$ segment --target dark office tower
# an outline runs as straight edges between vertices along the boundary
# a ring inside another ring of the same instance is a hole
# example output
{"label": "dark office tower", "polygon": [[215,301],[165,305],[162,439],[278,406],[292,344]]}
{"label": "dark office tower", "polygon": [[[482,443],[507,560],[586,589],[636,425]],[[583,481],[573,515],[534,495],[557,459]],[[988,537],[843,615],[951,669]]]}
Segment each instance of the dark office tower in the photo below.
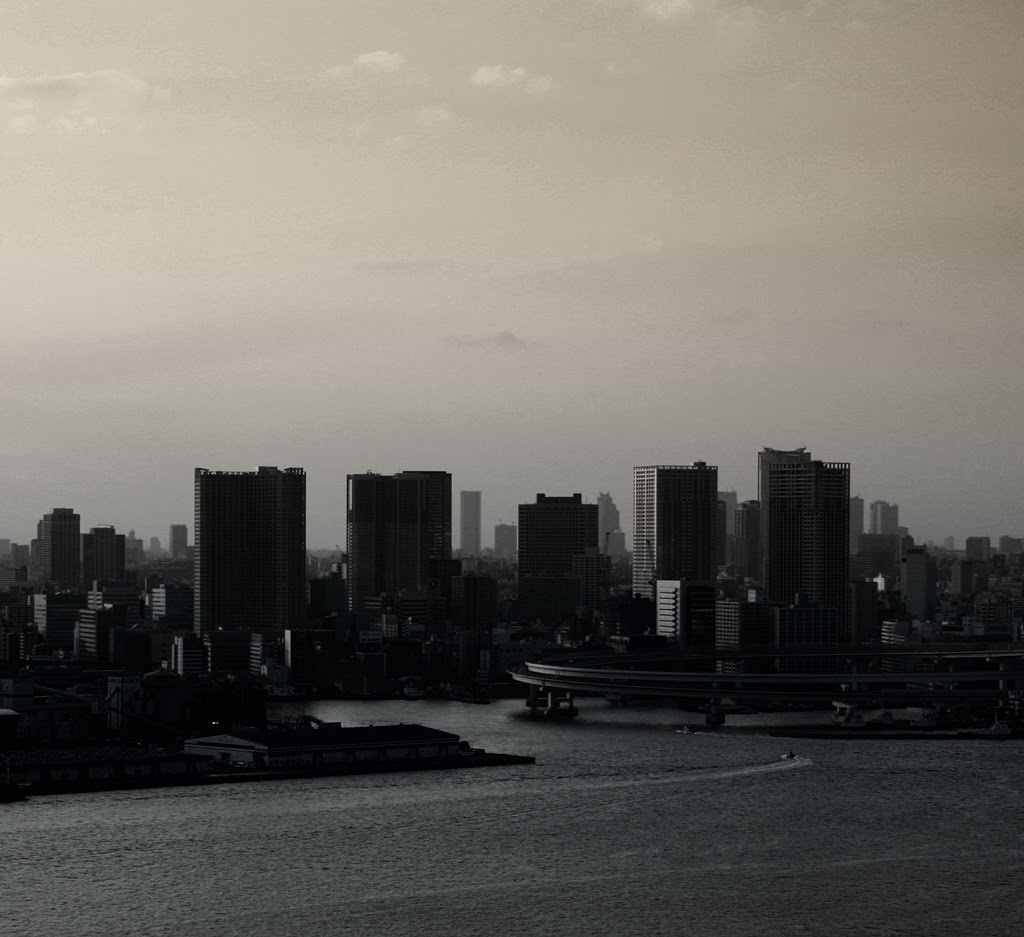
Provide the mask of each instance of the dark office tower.
{"label": "dark office tower", "polygon": [[460,549],[463,557],[478,557],[481,553],[481,491],[461,491],[460,496]]}
{"label": "dark office tower", "polygon": [[10,539],[6,538],[0,538],[0,563],[5,562],[11,562],[12,543]]}
{"label": "dark office tower", "polygon": [[61,588],[69,588],[77,585],[81,578],[81,561],[80,516],[69,508],[54,508],[51,513],[45,515],[39,525],[40,555],[42,572],[45,579]]}
{"label": "dark office tower", "polygon": [[857,553],[859,548],[859,536],[864,533],[864,501],[862,497],[858,496],[854,496],[850,498],[850,525],[849,552],[852,556]]}
{"label": "dark office tower", "polygon": [[718,511],[717,484],[717,467],[698,462],[689,465],[669,465],[639,466],[634,468],[633,592],[654,601],[656,579],[714,581],[716,574]]}
{"label": "dark office tower", "polygon": [[804,446],[793,450],[781,450],[765,447],[758,455],[758,498],[761,508],[761,553],[762,571],[758,579],[764,583],[766,575],[763,564],[767,561],[770,517],[770,493],[768,483],[769,471],[772,465],[785,464],[807,464],[813,459]]}
{"label": "dark office tower", "polygon": [[849,618],[849,463],[802,462],[778,462],[769,464],[767,474],[768,518],[762,512],[762,522],[768,521],[769,535],[764,560],[766,597],[769,602],[788,606],[798,601],[821,608],[836,610],[841,634],[845,636]]}
{"label": "dark office tower", "polygon": [[927,622],[934,620],[936,609],[936,597],[937,575],[935,558],[929,555],[926,546],[910,546],[906,551],[901,561],[900,591],[907,611],[914,619]]}
{"label": "dark office tower", "polygon": [[869,533],[876,534],[897,534],[899,526],[899,510],[898,505],[882,501],[876,501],[871,503],[869,510],[870,515],[869,522]]}
{"label": "dark office tower", "polygon": [[611,553],[611,535],[621,530],[620,513],[609,492],[600,492],[597,499],[598,515],[598,543],[596,544],[602,553]]}
{"label": "dark office tower", "polygon": [[539,493],[534,504],[520,504],[519,509],[519,594],[522,617],[529,622],[540,619],[546,622],[555,622],[573,614],[580,601],[580,579],[573,574],[573,557],[586,555],[588,548],[593,550],[598,530],[598,509],[596,504],[584,504],[580,493],[561,497]]}
{"label": "dark office tower", "polygon": [[681,648],[709,648],[715,645],[715,622],[716,584],[712,581],[664,580],[660,579],[655,582],[656,634]]}
{"label": "dark office tower", "polygon": [[468,573],[452,577],[451,584],[451,607],[452,625],[456,631],[493,631],[497,620],[497,585],[494,579],[488,576]]}
{"label": "dark office tower", "polygon": [[183,524],[175,524],[170,526],[169,533],[169,550],[170,554],[173,559],[183,559],[187,557],[188,551],[188,542],[187,525]]}
{"label": "dark office tower", "polygon": [[728,524],[727,520],[728,508],[727,504],[724,500],[718,499],[716,506],[716,566],[722,566],[726,565],[727,561]]}
{"label": "dark office tower", "polygon": [[999,539],[999,545],[998,552],[1004,556],[1008,556],[1024,552],[1024,539],[1006,535],[1002,535]]}
{"label": "dark office tower", "polygon": [[29,545],[12,543],[11,550],[11,566],[15,568],[26,567],[30,565],[31,561],[31,549]]}
{"label": "dark office tower", "polygon": [[518,533],[516,525],[499,523],[494,527],[494,553],[496,558],[503,559],[514,559],[518,550]]}
{"label": "dark office tower", "polygon": [[727,523],[726,532],[730,535],[736,534],[735,525],[735,515],[738,508],[738,500],[736,491],[719,491],[717,495],[718,500],[726,502],[726,509]]}
{"label": "dark office tower", "polygon": [[989,560],[991,555],[991,543],[989,537],[978,537],[967,537],[965,543],[965,559],[977,562],[985,562]]}
{"label": "dark office tower", "polygon": [[347,534],[349,601],[351,611],[363,610],[368,599],[374,599],[385,593],[394,596],[403,591],[426,591],[431,587],[432,572],[442,575],[438,562],[451,560],[451,476],[448,472],[426,471],[381,475],[370,473],[347,476]]}
{"label": "dark office tower", "polygon": [[761,545],[760,503],[754,499],[742,503],[736,512],[736,564],[740,575],[756,581],[761,581],[762,574]]}
{"label": "dark office tower", "polygon": [[118,582],[125,579],[125,538],[123,534],[117,534],[113,526],[91,528],[89,533],[82,535],[82,580],[91,587],[93,581],[110,582]]}
{"label": "dark office tower", "polygon": [[263,467],[251,472],[216,471],[200,468],[195,469],[194,572],[194,630],[206,635],[219,629],[278,634],[289,628],[301,627],[305,619],[306,505],[306,475],[302,468]]}
{"label": "dark office tower", "polygon": [[771,642],[771,635],[769,606],[762,602],[739,601],[728,599],[715,602],[715,647],[721,650],[733,650],[756,647],[767,647]]}
{"label": "dark office tower", "polygon": [[850,602],[851,644],[878,643],[881,638],[881,619],[878,601],[878,586],[874,580],[862,580],[850,582]]}

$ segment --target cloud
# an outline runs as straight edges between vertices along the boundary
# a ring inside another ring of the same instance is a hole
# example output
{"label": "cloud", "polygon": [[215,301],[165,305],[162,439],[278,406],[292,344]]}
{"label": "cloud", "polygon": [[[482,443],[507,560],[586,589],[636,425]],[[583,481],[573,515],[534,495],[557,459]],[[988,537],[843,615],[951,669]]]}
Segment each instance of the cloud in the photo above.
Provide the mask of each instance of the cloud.
{"label": "cloud", "polygon": [[401,71],[407,65],[407,60],[401,53],[383,50],[378,50],[357,55],[349,64],[333,66],[327,70],[327,76],[336,79],[348,79],[358,77],[366,78],[379,77],[394,74]]}
{"label": "cloud", "polygon": [[557,83],[551,76],[534,73],[521,66],[513,67],[499,64],[479,67],[470,78],[470,83],[476,87],[487,88],[517,88],[528,94],[544,94],[558,87]]}
{"label": "cloud", "polygon": [[144,128],[146,116],[152,105],[167,100],[168,92],[132,75],[114,70],[99,70],[86,73],[80,72],[29,77],[0,76],[0,132],[12,135],[50,134],[73,135],[89,133],[136,132]]}
{"label": "cloud", "polygon": [[667,21],[682,17],[691,16],[694,12],[694,0],[642,0],[643,11],[648,15],[656,19]]}
{"label": "cloud", "polygon": [[526,340],[509,331],[500,331],[490,336],[450,336],[448,340],[451,344],[464,348],[511,353],[530,351],[538,347],[535,343]]}
{"label": "cloud", "polygon": [[454,115],[451,109],[446,104],[432,104],[419,107],[413,115],[414,122],[421,127],[431,127],[443,125],[453,121]]}

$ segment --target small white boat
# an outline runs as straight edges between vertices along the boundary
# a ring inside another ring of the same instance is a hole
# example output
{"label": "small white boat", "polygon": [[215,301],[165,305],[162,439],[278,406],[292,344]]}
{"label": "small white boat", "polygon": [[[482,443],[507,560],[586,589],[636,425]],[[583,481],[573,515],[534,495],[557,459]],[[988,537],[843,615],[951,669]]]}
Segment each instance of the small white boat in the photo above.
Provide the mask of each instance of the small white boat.
{"label": "small white boat", "polygon": [[782,755],[780,760],[786,761],[789,760],[795,760],[797,757],[793,751],[789,751]]}

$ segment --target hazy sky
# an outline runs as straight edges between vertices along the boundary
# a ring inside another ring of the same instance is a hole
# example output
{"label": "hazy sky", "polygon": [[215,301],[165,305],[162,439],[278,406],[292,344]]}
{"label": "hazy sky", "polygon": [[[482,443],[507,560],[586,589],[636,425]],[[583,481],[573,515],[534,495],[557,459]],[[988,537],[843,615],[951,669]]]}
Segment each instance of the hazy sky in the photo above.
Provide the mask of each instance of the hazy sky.
{"label": "hazy sky", "polygon": [[1021,396],[1024,347],[1024,7],[1020,0],[769,0],[743,4],[723,0],[0,0],[0,307],[2,311],[0,535],[24,541],[49,507],[75,506],[87,527],[106,522],[165,539],[170,521],[192,522],[192,469],[303,465],[309,473],[309,543],[344,544],[345,473],[447,467],[459,488],[483,489],[484,530],[537,493],[612,490],[629,524],[633,464],[703,460],[720,465],[720,486],[754,498],[757,448],[806,445],[820,458],[852,462],[854,493],[896,501],[915,535],[1023,533]]}

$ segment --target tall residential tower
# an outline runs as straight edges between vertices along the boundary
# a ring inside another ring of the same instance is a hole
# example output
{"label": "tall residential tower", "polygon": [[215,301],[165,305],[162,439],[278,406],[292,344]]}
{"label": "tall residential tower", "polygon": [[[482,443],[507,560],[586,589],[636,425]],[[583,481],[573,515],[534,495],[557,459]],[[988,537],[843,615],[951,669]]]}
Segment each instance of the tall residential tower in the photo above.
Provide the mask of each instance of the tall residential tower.
{"label": "tall residential tower", "polygon": [[194,572],[194,631],[204,634],[217,630],[247,630],[266,634],[301,627],[305,619],[306,565],[306,477],[303,468],[260,467],[255,471],[213,471],[203,468],[195,469]]}

